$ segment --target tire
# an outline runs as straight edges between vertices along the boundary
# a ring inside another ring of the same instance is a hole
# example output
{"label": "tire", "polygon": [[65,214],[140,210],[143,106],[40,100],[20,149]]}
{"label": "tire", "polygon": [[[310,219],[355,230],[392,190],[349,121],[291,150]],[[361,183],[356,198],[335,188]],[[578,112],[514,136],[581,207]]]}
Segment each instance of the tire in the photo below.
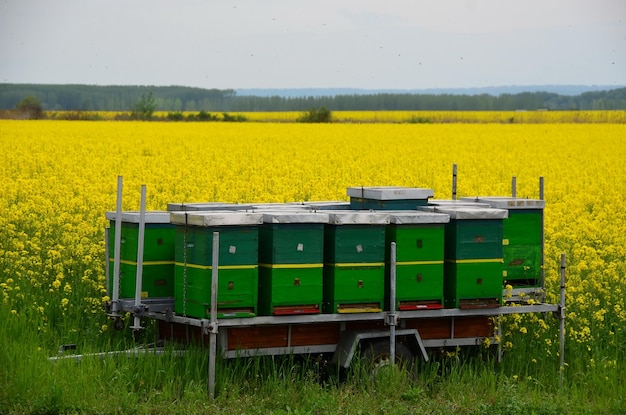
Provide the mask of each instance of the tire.
{"label": "tire", "polygon": [[[362,361],[375,381],[381,371],[391,366],[390,353],[390,344],[389,340],[379,340],[371,343],[362,348],[361,357]],[[415,357],[409,348],[396,340],[395,353],[395,362],[397,366],[411,373],[413,369]]]}

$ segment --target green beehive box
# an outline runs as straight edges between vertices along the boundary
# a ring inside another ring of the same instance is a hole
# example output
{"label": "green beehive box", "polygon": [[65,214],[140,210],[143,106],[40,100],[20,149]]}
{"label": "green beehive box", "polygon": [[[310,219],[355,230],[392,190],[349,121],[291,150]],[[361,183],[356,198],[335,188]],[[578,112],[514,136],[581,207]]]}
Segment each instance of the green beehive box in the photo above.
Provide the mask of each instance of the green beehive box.
{"label": "green beehive box", "polygon": [[171,217],[172,223],[176,224],[175,275],[175,294],[174,311],[178,314],[191,317],[202,318],[210,318],[211,300],[211,286],[213,267],[213,232],[219,232],[217,311],[220,318],[257,316],[258,310],[258,227],[262,222],[262,215],[258,213],[227,211],[212,211],[208,212],[172,212]]}
{"label": "green beehive box", "polygon": [[[168,212],[156,211],[146,211],[144,217],[144,246],[141,295],[142,298],[174,297],[174,226],[170,224]],[[127,212],[121,213],[120,264],[119,287],[119,298],[135,298],[138,254],[140,212]],[[116,212],[107,212],[105,216],[110,222],[110,229],[108,241],[109,263],[109,282],[111,288],[113,284],[115,238],[116,232],[115,226]]]}
{"label": "green beehive box", "polygon": [[[166,264],[144,263],[142,270],[142,279],[141,298],[154,298],[173,297],[174,287],[174,264],[171,262]],[[132,264],[123,262],[120,264],[119,287],[119,298],[124,299],[134,298],[136,287],[137,263]],[[113,266],[112,267],[112,260],[110,270],[112,279]]]}
{"label": "green beehive box", "polygon": [[416,188],[391,186],[382,186],[380,187],[351,187],[347,189],[347,193],[350,198],[350,209],[359,210],[367,210],[371,209],[380,210],[414,210],[419,207],[427,204],[428,198],[434,195],[433,189]]}
{"label": "green beehive box", "polygon": [[[396,243],[396,310],[404,310],[435,309],[444,307],[444,225],[450,221],[448,214],[415,211],[413,212],[391,212],[390,222],[386,232],[386,261],[389,265],[391,258],[391,241]],[[386,273],[385,296],[386,302],[385,309],[390,309],[389,299],[390,289],[390,268],[388,267]]]}
{"label": "green beehive box", "polygon": [[501,305],[502,295],[502,260],[495,259],[491,260],[460,262],[445,261],[444,295],[446,308],[485,308],[497,306]]}
{"label": "green beehive box", "polygon": [[353,211],[337,211],[329,212],[329,223],[325,226],[324,283],[324,303],[323,312],[331,313],[381,312],[384,306],[385,250],[385,229],[389,221],[389,214],[381,212]]}
{"label": "green beehive box", "polygon": [[[503,220],[507,218],[508,210],[478,206],[465,206],[460,204],[456,206],[449,205],[432,206],[426,209],[438,213],[444,213],[450,215],[450,222],[445,225],[445,233],[444,256],[445,260],[444,275],[444,288],[445,306],[459,308],[500,306],[502,298],[502,288],[501,283],[503,272],[502,240],[503,236]],[[496,284],[499,279],[500,285]]]}
{"label": "green beehive box", "polygon": [[537,287],[541,286],[543,253],[543,210],[545,206],[545,200],[506,197],[480,197],[471,199],[486,203],[495,208],[508,209],[508,218],[503,221],[503,236],[504,284],[510,284],[515,287]]}
{"label": "green beehive box", "polygon": [[445,227],[445,255],[446,259],[462,260],[465,259],[479,259],[502,258],[503,224],[502,219],[487,219],[461,220],[451,219],[450,223]]}
{"label": "green beehive box", "polygon": [[324,237],[324,225],[328,220],[328,214],[301,209],[290,209],[286,208],[263,212],[263,223],[259,230],[259,313],[264,315],[305,314],[321,313],[322,299]]}

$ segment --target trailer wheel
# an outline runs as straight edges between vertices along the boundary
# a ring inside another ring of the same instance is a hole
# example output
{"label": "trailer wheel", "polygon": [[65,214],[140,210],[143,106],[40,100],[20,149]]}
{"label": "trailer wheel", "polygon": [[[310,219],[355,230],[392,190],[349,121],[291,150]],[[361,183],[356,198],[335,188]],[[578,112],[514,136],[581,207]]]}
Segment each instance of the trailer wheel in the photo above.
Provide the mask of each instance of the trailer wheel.
{"label": "trailer wheel", "polygon": [[[378,377],[380,373],[391,366],[390,351],[390,344],[389,340],[379,340],[369,344],[362,350],[361,355],[362,360],[374,380]],[[414,356],[410,349],[402,343],[396,342],[395,353],[395,362],[397,366],[411,373],[414,365]]]}
{"label": "trailer wheel", "polygon": [[125,326],[125,324],[123,320],[120,318],[118,317],[114,319],[114,328],[117,330],[123,330]]}

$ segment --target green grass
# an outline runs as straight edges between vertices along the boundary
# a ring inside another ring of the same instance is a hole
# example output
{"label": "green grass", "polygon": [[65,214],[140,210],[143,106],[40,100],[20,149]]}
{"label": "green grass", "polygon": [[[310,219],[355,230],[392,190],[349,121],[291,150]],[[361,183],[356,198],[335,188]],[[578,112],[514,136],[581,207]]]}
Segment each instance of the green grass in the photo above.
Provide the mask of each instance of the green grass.
{"label": "green grass", "polygon": [[[48,359],[52,351],[40,347],[42,340],[49,341],[26,316],[15,314],[6,306],[0,306],[0,385],[0,414],[71,414],[75,413],[118,414],[185,414],[208,413],[241,414],[406,414],[417,413],[444,414],[554,414],[571,413],[594,414],[618,414],[624,412],[624,375],[621,370],[621,361],[613,363],[610,358],[588,365],[585,358],[577,358],[575,345],[571,345],[563,390],[559,386],[558,358],[533,353],[533,341],[521,342],[507,353],[502,363],[497,364],[493,350],[477,349],[433,356],[430,362],[417,363],[412,372],[391,369],[383,371],[374,382],[364,363],[357,359],[353,367],[346,372],[325,368],[323,360],[290,356],[245,358],[217,362],[216,399],[209,399],[207,389],[207,359],[205,350],[191,348],[184,358],[169,352],[162,356],[86,358],[79,362],[69,359],[53,362]],[[76,346],[81,354],[133,347],[132,340],[124,333],[111,331],[95,338],[86,338]],[[151,329],[143,336],[149,341]]]}

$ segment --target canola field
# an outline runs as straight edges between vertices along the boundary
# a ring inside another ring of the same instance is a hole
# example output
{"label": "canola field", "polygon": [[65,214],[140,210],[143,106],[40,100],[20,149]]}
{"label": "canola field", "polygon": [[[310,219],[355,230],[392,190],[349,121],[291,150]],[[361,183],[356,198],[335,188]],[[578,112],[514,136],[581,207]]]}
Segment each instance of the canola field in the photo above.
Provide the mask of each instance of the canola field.
{"label": "canola field", "polygon": [[[458,197],[510,195],[512,175],[517,178],[517,196],[539,198],[539,176],[545,179],[546,300],[558,304],[560,253],[567,254],[567,361],[576,358],[581,369],[597,366],[608,375],[623,371],[626,330],[626,139],[626,127],[623,123],[435,124],[307,124],[262,122],[232,123],[206,123],[22,121],[0,121],[0,303],[1,319],[20,319],[37,327],[41,353],[53,354],[59,344],[106,336],[109,325],[100,305],[106,300],[104,246],[105,212],[115,210],[117,176],[124,177],[123,210],[138,210],[141,184],[147,184],[147,209],[165,209],[168,202],[274,202],[348,199],[345,188],[352,186],[409,186],[434,188],[436,198],[451,198],[453,163],[458,165]],[[558,355],[558,321],[548,316],[511,316],[504,326],[502,342],[511,352],[523,344],[533,344],[533,357]]]}

